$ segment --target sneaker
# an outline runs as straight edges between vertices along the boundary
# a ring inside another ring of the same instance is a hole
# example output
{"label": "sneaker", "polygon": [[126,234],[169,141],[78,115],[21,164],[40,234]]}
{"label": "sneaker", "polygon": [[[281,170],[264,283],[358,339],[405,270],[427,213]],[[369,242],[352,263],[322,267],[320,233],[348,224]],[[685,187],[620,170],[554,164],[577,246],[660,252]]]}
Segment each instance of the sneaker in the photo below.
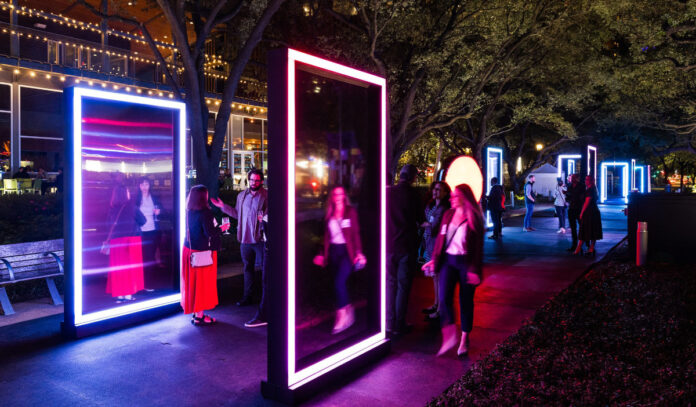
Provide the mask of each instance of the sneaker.
{"label": "sneaker", "polygon": [[564,234],[566,233],[566,229],[565,228],[561,228],[561,233]]}
{"label": "sneaker", "polygon": [[523,228],[522,231],[523,232],[527,232],[530,231],[526,228]]}
{"label": "sneaker", "polygon": [[563,233],[563,229],[559,229],[557,232],[557,234]]}
{"label": "sneaker", "polygon": [[255,318],[247,322],[245,322],[244,326],[250,328],[260,327],[268,325],[267,321]]}

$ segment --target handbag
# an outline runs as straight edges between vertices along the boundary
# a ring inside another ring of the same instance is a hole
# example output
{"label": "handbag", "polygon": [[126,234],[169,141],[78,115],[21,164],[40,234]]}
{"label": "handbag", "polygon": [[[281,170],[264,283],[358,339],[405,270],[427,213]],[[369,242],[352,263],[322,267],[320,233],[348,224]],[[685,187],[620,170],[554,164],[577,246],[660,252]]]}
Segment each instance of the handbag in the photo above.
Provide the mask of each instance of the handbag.
{"label": "handbag", "polygon": [[100,253],[104,255],[109,255],[110,253],[110,242],[113,231],[116,225],[125,206],[125,203],[120,209],[111,227],[108,236],[107,234],[107,239],[103,242],[100,249]]}
{"label": "handbag", "polygon": [[[203,251],[191,252],[190,257],[190,266],[193,268],[205,267],[209,266],[213,264],[212,250],[205,250]],[[190,245],[190,232],[188,220],[188,213],[186,218],[187,228],[187,239]]]}

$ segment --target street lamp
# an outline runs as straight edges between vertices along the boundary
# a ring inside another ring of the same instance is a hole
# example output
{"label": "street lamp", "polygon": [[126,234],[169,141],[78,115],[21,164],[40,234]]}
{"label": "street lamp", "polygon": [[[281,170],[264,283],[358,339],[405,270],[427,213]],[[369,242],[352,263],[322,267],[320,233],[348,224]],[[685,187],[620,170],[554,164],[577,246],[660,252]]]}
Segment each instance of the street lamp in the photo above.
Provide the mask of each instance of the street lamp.
{"label": "street lamp", "polygon": [[543,144],[539,143],[536,144],[536,149],[537,151],[541,151],[543,148],[544,147]]}

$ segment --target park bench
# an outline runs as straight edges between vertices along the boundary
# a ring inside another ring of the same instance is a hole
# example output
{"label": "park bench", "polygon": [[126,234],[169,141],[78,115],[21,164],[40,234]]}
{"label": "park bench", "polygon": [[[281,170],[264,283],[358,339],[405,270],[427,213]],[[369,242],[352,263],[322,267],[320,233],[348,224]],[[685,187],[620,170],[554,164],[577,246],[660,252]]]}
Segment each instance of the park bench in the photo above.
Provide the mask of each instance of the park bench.
{"label": "park bench", "polygon": [[14,283],[38,279],[45,279],[47,285],[54,304],[59,305],[64,304],[55,285],[54,277],[64,275],[63,263],[64,253],[63,239],[0,245],[0,304],[5,315],[13,314],[14,310],[6,293],[6,286]]}

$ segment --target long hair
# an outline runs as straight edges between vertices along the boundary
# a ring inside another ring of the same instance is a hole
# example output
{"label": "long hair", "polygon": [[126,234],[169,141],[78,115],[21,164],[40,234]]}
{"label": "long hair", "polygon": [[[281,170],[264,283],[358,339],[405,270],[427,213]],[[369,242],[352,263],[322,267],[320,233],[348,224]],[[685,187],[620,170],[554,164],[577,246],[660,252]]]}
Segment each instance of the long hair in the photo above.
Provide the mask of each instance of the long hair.
{"label": "long hair", "polygon": [[186,209],[188,211],[207,209],[209,208],[207,200],[208,200],[208,190],[206,186],[198,184],[192,187],[187,198]]}
{"label": "long hair", "polygon": [[475,197],[471,188],[468,184],[459,184],[454,188],[464,196],[464,211],[469,223],[469,225],[473,230],[479,234],[483,235],[483,225],[484,225],[481,207]]}
{"label": "long hair", "polygon": [[594,177],[588,175],[585,179],[587,185],[589,182],[589,186],[590,188],[595,186],[595,182]]}
{"label": "long hair", "polygon": [[575,173],[571,175],[571,183],[575,184],[580,183],[580,175],[576,173]]}
{"label": "long hair", "polygon": [[153,184],[148,177],[140,177],[138,180],[137,184],[137,188],[135,204],[139,208],[142,203],[143,195],[141,189],[140,190],[140,185],[145,182],[148,182],[149,186],[149,193],[152,198],[152,186]]}
{"label": "long hair", "polygon": [[335,211],[335,205],[333,201],[333,195],[335,190],[339,188],[343,189],[344,193],[343,203],[344,205],[344,216],[349,205],[349,201],[348,200],[346,191],[344,187],[339,185],[340,186],[335,186],[331,188],[327,198],[326,211],[325,219],[328,220],[332,217]]}
{"label": "long hair", "polygon": [[435,187],[439,185],[442,190],[445,191],[445,196],[441,200],[441,204],[448,205],[451,192],[451,188],[446,182],[442,181],[434,181],[430,186],[430,199],[427,204],[427,207],[430,208],[435,205],[435,199],[432,198],[432,192]]}

